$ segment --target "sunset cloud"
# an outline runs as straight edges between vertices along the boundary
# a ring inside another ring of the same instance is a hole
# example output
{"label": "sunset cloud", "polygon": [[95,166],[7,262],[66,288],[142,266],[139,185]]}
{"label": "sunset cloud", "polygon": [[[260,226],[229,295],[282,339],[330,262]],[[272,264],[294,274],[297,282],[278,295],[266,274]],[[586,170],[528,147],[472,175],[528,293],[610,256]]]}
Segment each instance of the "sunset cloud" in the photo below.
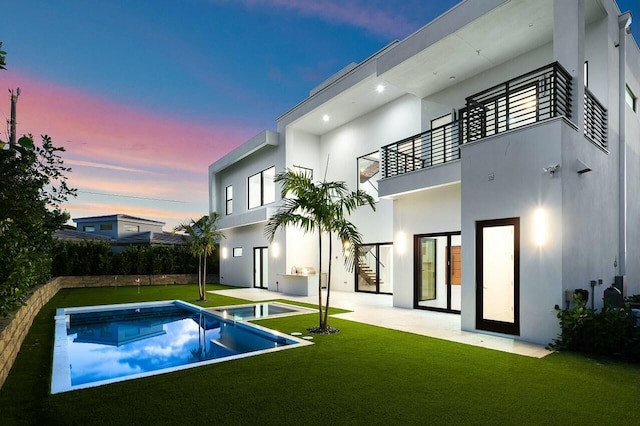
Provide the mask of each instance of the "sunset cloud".
{"label": "sunset cloud", "polygon": [[[66,166],[72,167],[68,183],[79,190],[77,198],[69,200],[65,207],[73,217],[122,213],[164,221],[173,226],[191,217],[198,217],[207,213],[208,203],[207,166],[260,131],[232,123],[199,122],[160,115],[115,102],[78,89],[42,81],[14,71],[2,74],[4,84],[10,87],[20,87],[22,92],[18,102],[18,134],[32,133],[37,140],[40,134],[49,134],[56,146],[63,146],[67,149],[62,155]],[[0,115],[9,116],[8,103],[0,105]]]}

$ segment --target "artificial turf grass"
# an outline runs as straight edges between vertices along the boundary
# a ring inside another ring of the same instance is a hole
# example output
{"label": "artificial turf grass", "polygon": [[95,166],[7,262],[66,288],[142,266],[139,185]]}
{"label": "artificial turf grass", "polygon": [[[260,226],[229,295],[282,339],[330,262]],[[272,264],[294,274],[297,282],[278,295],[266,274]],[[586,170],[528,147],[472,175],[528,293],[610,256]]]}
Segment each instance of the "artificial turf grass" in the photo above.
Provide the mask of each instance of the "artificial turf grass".
{"label": "artificial turf grass", "polygon": [[[439,424],[639,424],[638,403],[640,399],[640,370],[637,366],[614,362],[603,364],[578,355],[554,354],[540,360],[434,339],[333,318],[328,322],[342,331],[331,336],[315,335],[314,345],[89,389],[54,395],[48,395],[49,388],[54,307],[124,302],[123,295],[111,293],[106,289],[71,290],[49,303],[38,316],[6,384],[0,391],[0,423],[93,424],[183,424],[191,422],[237,424],[388,424],[404,423]],[[317,322],[317,313],[255,321],[262,325],[285,332],[302,331]],[[198,292],[194,287],[183,287],[184,294],[159,299],[187,299]],[[220,304],[231,304],[224,298]]]}

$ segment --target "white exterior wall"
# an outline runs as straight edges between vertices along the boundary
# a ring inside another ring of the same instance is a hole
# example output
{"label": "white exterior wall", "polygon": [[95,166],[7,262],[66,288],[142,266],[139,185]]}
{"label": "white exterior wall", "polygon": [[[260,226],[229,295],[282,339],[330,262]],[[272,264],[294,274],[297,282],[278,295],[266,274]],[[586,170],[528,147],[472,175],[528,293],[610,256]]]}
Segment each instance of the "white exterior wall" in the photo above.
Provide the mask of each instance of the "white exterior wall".
{"label": "white exterior wall", "polygon": [[[544,344],[548,343],[556,336],[558,328],[554,305],[562,305],[562,250],[563,244],[562,177],[557,174],[553,177],[542,171],[544,167],[561,162],[563,129],[570,127],[563,119],[556,119],[550,122],[534,125],[481,140],[464,146],[462,154],[462,305],[461,310],[463,330],[476,331],[476,221],[518,217],[520,221],[520,339]],[[536,211],[539,207],[543,209],[546,219],[547,242],[540,248],[535,242],[534,228]],[[489,181],[490,173],[495,177]]]}
{"label": "white exterior wall", "polygon": [[[393,210],[394,254],[394,285],[393,306],[413,309],[414,303],[414,247],[413,236],[417,234],[448,232],[456,232],[461,230],[461,189],[460,184],[453,184],[404,195],[394,200]],[[462,241],[463,248],[466,242],[463,234]]]}
{"label": "white exterior wall", "polygon": [[[320,155],[321,179],[324,175],[324,168],[329,157],[327,180],[334,181],[345,181],[349,190],[356,191],[358,177],[357,158],[378,150],[385,145],[405,138],[420,132],[420,100],[408,94],[320,137]],[[380,199],[376,204],[376,212],[367,207],[361,207],[350,218],[362,234],[364,244],[393,242],[393,200]],[[332,277],[332,288],[339,291],[354,291],[355,285],[353,272],[349,272],[345,269],[341,246],[336,242],[333,247],[334,258]],[[327,251],[323,258],[324,264],[322,272],[326,272]],[[394,292],[396,286],[394,281]]]}

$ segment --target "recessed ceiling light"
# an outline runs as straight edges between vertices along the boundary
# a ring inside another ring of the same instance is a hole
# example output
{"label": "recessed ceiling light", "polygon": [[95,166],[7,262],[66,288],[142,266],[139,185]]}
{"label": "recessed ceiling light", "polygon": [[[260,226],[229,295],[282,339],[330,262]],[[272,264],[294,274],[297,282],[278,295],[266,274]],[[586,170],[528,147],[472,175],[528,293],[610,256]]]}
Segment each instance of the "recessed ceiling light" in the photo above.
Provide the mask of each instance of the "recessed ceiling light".
{"label": "recessed ceiling light", "polygon": [[454,76],[450,76],[449,79],[451,80],[455,80],[456,77]]}
{"label": "recessed ceiling light", "polygon": [[323,115],[322,119],[324,122],[328,122],[330,118],[329,115],[325,114],[326,115]]}
{"label": "recessed ceiling light", "polygon": [[376,90],[379,94],[380,93],[384,92],[385,88],[382,84],[378,84],[376,88]]}

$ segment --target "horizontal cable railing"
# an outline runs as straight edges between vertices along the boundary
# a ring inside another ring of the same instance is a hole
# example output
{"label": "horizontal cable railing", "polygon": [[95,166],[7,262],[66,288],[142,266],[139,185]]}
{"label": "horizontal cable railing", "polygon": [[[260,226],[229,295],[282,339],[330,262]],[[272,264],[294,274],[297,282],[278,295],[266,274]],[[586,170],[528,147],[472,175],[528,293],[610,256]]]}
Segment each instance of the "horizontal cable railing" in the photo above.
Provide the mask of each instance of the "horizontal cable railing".
{"label": "horizontal cable railing", "polygon": [[455,121],[383,147],[382,148],[383,179],[394,176],[459,159],[460,131],[460,121]]}
{"label": "horizontal cable railing", "polygon": [[603,148],[607,149],[607,110],[595,97],[587,88],[585,88],[584,97],[584,129],[585,135],[595,143]]}
{"label": "horizontal cable railing", "polygon": [[466,108],[462,110],[463,134],[464,143],[469,142],[561,115],[571,119],[571,77],[559,63],[555,62],[466,98]]}

